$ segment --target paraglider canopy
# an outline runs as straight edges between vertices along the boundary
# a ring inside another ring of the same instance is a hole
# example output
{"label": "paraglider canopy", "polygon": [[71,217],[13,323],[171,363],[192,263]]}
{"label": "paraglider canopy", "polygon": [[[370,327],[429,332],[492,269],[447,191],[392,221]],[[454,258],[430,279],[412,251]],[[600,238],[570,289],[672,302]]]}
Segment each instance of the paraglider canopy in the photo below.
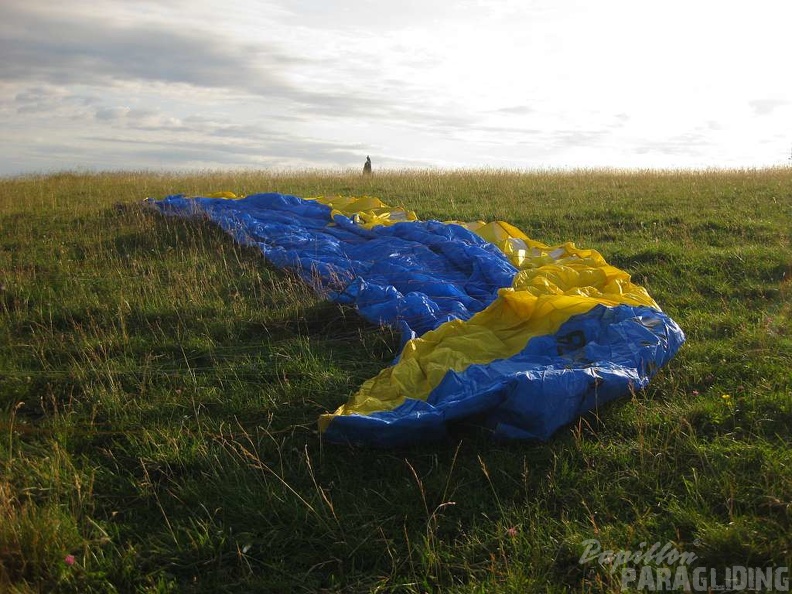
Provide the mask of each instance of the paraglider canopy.
{"label": "paraglider canopy", "polygon": [[[170,197],[152,203],[164,213],[186,216],[198,213],[208,216],[241,243],[256,246],[273,265],[294,270],[331,300],[354,306],[368,321],[401,329],[404,345],[395,363],[367,382],[335,412],[321,415],[319,427],[326,440],[388,447],[442,438],[449,425],[463,418],[479,418],[499,438],[546,440],[560,427],[604,403],[645,386],[658,369],[671,359],[685,340],[681,329],[627,273],[608,264],[597,251],[578,248],[571,243],[548,247],[507,223],[419,221],[413,212],[387,206],[374,197],[338,197],[310,199],[272,193],[251,195],[243,199]],[[371,170],[368,157],[364,172]]]}

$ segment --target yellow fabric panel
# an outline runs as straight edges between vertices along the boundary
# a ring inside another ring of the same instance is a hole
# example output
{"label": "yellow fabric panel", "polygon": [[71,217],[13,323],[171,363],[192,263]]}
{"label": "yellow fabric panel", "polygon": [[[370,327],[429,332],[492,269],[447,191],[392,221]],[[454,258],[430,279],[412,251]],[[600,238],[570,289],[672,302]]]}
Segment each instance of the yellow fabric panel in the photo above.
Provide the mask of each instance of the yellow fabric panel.
{"label": "yellow fabric panel", "polygon": [[500,248],[520,271],[514,279],[513,289],[530,291],[535,294],[576,294],[599,298],[609,305],[625,304],[632,305],[643,305],[660,309],[644,288],[631,282],[629,274],[607,263],[600,253],[591,249],[579,249],[571,241],[553,247],[531,239],[517,228],[503,221],[489,223],[478,222],[463,224],[469,229]]}
{"label": "yellow fabric panel", "polygon": [[340,214],[353,219],[358,224],[368,229],[382,225],[388,226],[397,222],[416,221],[417,217],[415,213],[400,207],[390,207],[377,198],[369,196],[358,197],[342,196],[321,196],[307,199],[315,200],[332,208],[331,217]]}
{"label": "yellow fabric panel", "polygon": [[221,192],[216,192],[208,194],[204,197],[211,198],[219,198],[236,199],[239,197],[232,192],[226,191],[219,191]]}
{"label": "yellow fabric panel", "polygon": [[503,221],[497,221],[489,222],[478,221],[474,222],[458,222],[456,223],[474,232],[489,242],[497,245],[512,238],[517,238],[525,240],[529,240],[529,238],[517,228],[510,224]]}

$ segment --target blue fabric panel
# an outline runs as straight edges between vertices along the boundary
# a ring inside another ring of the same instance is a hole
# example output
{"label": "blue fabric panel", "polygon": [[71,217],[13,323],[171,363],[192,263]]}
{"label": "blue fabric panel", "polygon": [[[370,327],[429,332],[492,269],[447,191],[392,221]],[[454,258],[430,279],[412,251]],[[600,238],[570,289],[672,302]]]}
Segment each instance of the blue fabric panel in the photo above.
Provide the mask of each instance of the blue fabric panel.
{"label": "blue fabric panel", "polygon": [[269,262],[278,267],[293,270],[332,300],[356,307],[367,320],[402,330],[404,341],[434,328],[451,319],[467,319],[491,303],[500,288],[510,285],[517,270],[497,248],[461,226],[435,222],[403,222],[368,230],[337,214],[331,221],[331,208],[317,202],[279,194],[256,194],[237,200],[202,198],[186,198],[180,194],[152,203],[165,213],[179,215],[204,214],[217,223],[241,243],[258,247]]}

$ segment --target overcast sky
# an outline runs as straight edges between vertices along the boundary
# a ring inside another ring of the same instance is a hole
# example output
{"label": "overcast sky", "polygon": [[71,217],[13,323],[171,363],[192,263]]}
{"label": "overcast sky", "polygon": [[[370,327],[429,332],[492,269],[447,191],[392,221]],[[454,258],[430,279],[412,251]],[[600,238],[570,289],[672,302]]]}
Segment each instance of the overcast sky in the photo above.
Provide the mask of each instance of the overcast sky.
{"label": "overcast sky", "polygon": [[791,0],[393,0],[147,0],[0,0],[0,175],[58,170],[256,168],[361,168],[367,154],[377,168],[434,167],[486,167],[524,169],[588,167],[648,168],[759,167],[788,164],[792,153]]}

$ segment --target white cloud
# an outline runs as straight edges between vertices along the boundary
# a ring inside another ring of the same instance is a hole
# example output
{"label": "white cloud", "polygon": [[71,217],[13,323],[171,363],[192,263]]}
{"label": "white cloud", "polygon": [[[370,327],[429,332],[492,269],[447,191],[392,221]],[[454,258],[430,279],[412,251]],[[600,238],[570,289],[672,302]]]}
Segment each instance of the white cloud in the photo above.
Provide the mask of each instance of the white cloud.
{"label": "white cloud", "polygon": [[775,0],[756,0],[750,7],[707,0],[653,4],[614,0],[593,3],[580,0],[407,0],[403,2],[284,0],[278,2],[198,0],[124,2],[120,0],[27,1],[0,5],[0,164],[0,173],[68,167],[306,166],[357,167],[367,153],[381,166],[498,166],[502,167],[767,165],[785,163],[792,129],[792,86],[783,75],[786,65],[786,28],[792,9]]}
{"label": "white cloud", "polygon": [[786,107],[792,106],[792,101],[773,99],[757,99],[749,101],[749,104],[755,114],[760,116],[772,114],[776,109]]}

